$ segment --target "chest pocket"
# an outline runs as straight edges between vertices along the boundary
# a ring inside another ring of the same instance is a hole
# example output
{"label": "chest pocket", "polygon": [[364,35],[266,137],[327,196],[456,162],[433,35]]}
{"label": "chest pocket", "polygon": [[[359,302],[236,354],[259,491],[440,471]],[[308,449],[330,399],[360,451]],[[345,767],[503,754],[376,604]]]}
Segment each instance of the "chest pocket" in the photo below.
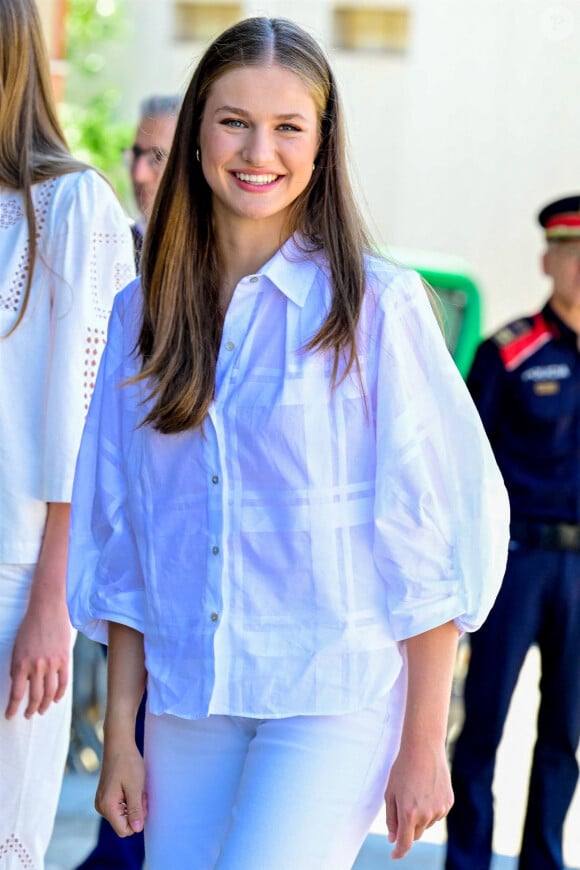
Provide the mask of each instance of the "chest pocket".
{"label": "chest pocket", "polygon": [[572,377],[572,372],[568,364],[564,362],[540,366],[529,366],[519,373],[517,388],[522,413],[531,418],[530,422],[533,426],[533,420],[549,422],[551,426],[559,418],[565,418],[574,413],[574,409],[578,406],[580,396],[579,385]]}

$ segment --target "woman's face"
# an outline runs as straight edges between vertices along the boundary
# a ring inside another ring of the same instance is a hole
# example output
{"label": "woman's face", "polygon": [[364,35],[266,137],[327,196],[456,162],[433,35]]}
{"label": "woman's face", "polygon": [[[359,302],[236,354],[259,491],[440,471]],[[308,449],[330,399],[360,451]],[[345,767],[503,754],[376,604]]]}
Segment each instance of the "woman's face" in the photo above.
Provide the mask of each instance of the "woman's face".
{"label": "woman's face", "polygon": [[203,174],[213,194],[213,213],[218,225],[245,222],[266,222],[269,228],[280,230],[291,205],[307,186],[311,178],[319,141],[319,125],[317,108],[309,90],[297,74],[274,63],[269,66],[252,66],[237,68],[223,74],[211,87],[201,121],[199,142]]}

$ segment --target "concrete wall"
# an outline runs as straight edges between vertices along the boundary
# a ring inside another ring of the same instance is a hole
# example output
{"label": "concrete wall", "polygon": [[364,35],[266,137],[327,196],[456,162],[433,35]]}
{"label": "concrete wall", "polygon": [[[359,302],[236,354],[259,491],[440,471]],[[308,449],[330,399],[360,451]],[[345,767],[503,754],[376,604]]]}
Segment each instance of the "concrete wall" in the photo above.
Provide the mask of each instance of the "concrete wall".
{"label": "concrete wall", "polygon": [[[580,3],[574,0],[409,0],[413,23],[409,52],[401,56],[336,52],[330,44],[331,1],[323,0],[251,0],[243,5],[245,14],[290,15],[312,31],[329,51],[341,85],[349,124],[354,170],[374,233],[382,244],[449,252],[464,257],[485,288],[485,329],[496,328],[502,321],[541,304],[550,288],[537,268],[543,240],[534,216],[547,200],[580,189],[580,54]],[[148,93],[183,89],[203,46],[174,41],[172,0],[127,0],[134,32],[124,54],[126,116],[135,117],[138,100]]]}

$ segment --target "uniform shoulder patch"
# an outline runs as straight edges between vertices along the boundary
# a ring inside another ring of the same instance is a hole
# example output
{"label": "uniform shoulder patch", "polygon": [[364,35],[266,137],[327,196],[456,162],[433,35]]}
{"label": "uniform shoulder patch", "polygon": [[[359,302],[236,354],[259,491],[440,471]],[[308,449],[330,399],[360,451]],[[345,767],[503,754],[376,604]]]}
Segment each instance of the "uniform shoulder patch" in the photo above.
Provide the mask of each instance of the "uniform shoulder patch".
{"label": "uniform shoulder patch", "polygon": [[515,369],[544,345],[553,338],[553,333],[542,314],[541,312],[531,317],[523,317],[503,327],[492,336],[492,340],[498,347],[500,356],[506,370],[511,371]]}
{"label": "uniform shoulder patch", "polygon": [[522,336],[530,331],[532,323],[532,318],[521,318],[501,327],[491,338],[494,343],[499,347],[507,345],[517,338]]}

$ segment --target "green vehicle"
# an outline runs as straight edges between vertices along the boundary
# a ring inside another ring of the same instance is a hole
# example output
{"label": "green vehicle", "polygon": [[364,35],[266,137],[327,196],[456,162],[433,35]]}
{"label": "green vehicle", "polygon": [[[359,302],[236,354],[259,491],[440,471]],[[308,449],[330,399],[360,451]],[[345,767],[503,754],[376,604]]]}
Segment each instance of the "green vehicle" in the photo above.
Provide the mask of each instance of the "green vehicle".
{"label": "green vehicle", "polygon": [[434,290],[441,304],[441,311],[447,343],[461,374],[465,377],[470,367],[477,345],[481,339],[481,289],[464,261],[452,255],[396,247],[386,250],[384,255],[398,263],[416,270]]}

